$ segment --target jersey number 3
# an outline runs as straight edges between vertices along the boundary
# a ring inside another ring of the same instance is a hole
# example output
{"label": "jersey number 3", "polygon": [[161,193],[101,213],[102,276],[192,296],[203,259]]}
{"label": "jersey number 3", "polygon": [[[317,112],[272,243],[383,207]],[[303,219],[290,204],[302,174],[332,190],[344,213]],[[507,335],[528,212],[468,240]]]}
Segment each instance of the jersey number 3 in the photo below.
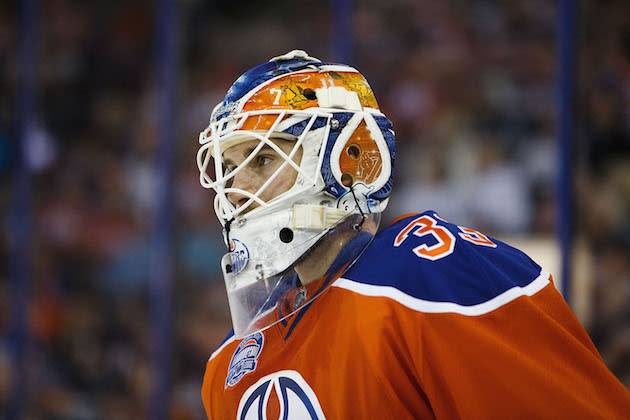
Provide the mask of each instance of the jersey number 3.
{"label": "jersey number 3", "polygon": [[[420,238],[430,234],[434,238],[436,243],[432,245],[428,245],[424,243],[411,250],[419,257],[435,261],[450,255],[454,250],[456,239],[454,235],[446,228],[437,224],[437,219],[427,215],[422,215],[412,221],[403,228],[396,237],[393,245],[398,248],[407,238],[411,234]],[[461,238],[476,245],[491,247],[498,246],[486,236],[479,232],[468,228],[457,226],[461,230],[458,234]]]}

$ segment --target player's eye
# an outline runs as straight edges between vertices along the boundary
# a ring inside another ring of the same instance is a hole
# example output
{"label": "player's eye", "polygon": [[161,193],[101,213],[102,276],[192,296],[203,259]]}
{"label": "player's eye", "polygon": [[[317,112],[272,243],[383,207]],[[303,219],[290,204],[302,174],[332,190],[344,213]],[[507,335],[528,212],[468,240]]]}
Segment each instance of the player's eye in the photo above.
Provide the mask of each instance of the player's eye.
{"label": "player's eye", "polygon": [[224,176],[226,176],[230,174],[236,167],[235,165],[223,165],[223,172]]}
{"label": "player's eye", "polygon": [[256,162],[257,166],[266,166],[273,162],[274,158],[268,155],[261,155],[256,157]]}

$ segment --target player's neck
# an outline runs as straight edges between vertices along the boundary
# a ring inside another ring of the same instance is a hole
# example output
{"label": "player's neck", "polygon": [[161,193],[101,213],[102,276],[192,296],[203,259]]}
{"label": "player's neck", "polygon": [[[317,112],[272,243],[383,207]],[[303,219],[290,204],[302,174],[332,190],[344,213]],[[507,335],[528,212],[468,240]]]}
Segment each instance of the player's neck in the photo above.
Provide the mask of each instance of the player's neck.
{"label": "player's neck", "polygon": [[335,259],[344,246],[348,243],[351,238],[350,236],[335,237],[325,240],[321,243],[313,250],[309,254],[306,258],[295,266],[295,270],[299,277],[302,284],[304,285],[320,279],[324,276]]}

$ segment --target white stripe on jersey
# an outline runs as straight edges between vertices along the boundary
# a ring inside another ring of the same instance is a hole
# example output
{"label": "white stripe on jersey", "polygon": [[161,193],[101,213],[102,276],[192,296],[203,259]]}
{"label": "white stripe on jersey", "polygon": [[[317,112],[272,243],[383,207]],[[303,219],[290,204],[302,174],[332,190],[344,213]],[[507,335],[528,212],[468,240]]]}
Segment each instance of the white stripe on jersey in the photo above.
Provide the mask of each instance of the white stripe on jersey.
{"label": "white stripe on jersey", "polygon": [[228,339],[226,339],[224,343],[222,343],[218,349],[213,352],[208,360],[209,361],[211,360],[217,355],[228,345],[235,340],[235,336],[233,335]]}
{"label": "white stripe on jersey", "polygon": [[413,310],[426,313],[456,313],[468,316],[477,316],[488,313],[516,299],[521,296],[532,296],[541,290],[550,283],[550,275],[547,271],[542,270],[539,276],[526,286],[522,287],[516,286],[483,303],[467,306],[449,302],[442,302],[425,300],[413,297],[391,286],[379,286],[366,284],[342,278],[340,278],[331,285],[337,287],[349,290],[365,296],[382,297],[390,298]]}

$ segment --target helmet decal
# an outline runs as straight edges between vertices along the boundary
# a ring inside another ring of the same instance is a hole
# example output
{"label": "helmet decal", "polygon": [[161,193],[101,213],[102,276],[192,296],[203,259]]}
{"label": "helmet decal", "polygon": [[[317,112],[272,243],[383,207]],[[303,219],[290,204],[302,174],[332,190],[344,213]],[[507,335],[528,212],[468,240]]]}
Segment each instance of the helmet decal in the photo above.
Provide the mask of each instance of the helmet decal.
{"label": "helmet decal", "polygon": [[366,125],[365,121],[362,121],[351,136],[343,146],[343,151],[340,155],[339,160],[340,169],[343,175],[350,175],[352,183],[361,182],[367,184],[372,183],[380,174],[382,170],[382,158],[377,145]]}

